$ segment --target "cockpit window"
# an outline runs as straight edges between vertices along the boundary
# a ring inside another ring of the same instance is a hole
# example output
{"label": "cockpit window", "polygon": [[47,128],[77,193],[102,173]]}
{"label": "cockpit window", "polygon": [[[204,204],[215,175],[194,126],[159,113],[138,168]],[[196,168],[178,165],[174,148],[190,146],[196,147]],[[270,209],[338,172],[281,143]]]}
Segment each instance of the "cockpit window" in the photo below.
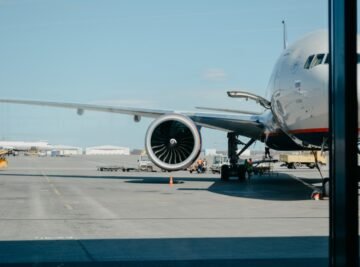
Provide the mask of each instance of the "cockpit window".
{"label": "cockpit window", "polygon": [[310,55],[306,61],[304,67],[305,69],[309,69],[312,61],[315,55]]}
{"label": "cockpit window", "polygon": [[329,54],[326,54],[326,58],[325,59],[324,64],[329,64],[330,56]]}
{"label": "cockpit window", "polygon": [[325,55],[326,54],[319,54],[315,55],[315,56],[310,66],[310,68],[314,67],[322,63],[323,59]]}
{"label": "cockpit window", "polygon": [[314,67],[322,63],[324,59],[325,55],[323,52],[322,54],[310,55],[305,63],[304,67],[305,69],[309,69]]}

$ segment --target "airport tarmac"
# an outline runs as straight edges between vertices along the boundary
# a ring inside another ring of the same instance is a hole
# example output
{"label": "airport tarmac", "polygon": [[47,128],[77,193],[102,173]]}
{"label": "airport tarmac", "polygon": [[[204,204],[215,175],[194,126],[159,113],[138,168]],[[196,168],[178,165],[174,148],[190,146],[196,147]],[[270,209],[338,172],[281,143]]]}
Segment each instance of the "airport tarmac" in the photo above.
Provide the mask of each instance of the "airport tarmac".
{"label": "airport tarmac", "polygon": [[[73,263],[98,266],[122,263],[133,266],[186,266],[195,262],[199,266],[230,266],[241,263],[245,266],[277,266],[281,264],[291,264],[295,266],[304,266],[311,262],[323,266],[327,266],[328,240],[328,200],[314,201],[310,197],[315,185],[320,185],[320,175],[315,169],[301,168],[292,171],[277,165],[271,175],[253,176],[248,182],[240,182],[234,179],[228,182],[221,182],[218,174],[191,174],[185,171],[173,173],[153,172],[98,172],[97,167],[101,165],[136,164],[134,157],[102,156],[42,157],[19,157],[9,157],[9,168],[0,171],[0,264],[18,263],[55,264],[61,263],[65,266]],[[174,185],[169,184],[169,175],[174,175]],[[323,168],[323,175],[327,175],[327,170]],[[269,258],[275,265],[269,265]]]}

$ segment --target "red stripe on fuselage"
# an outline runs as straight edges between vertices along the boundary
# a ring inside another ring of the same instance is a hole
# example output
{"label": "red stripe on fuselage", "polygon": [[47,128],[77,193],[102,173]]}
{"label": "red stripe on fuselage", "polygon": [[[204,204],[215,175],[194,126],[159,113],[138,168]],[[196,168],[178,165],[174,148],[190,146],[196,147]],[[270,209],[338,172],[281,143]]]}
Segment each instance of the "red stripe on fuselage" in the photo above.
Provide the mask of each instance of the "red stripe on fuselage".
{"label": "red stripe on fuselage", "polygon": [[314,128],[312,129],[302,129],[290,130],[289,133],[293,134],[310,133],[321,133],[321,132],[325,133],[325,132],[327,133],[329,129],[327,128]]}
{"label": "red stripe on fuselage", "polygon": [[[295,134],[312,133],[328,133],[329,129],[327,128],[313,128],[309,129],[302,129],[290,130],[289,133],[291,134]],[[281,133],[282,132],[272,132],[268,134],[271,135],[277,135]],[[360,132],[360,128],[358,128],[358,132]]]}

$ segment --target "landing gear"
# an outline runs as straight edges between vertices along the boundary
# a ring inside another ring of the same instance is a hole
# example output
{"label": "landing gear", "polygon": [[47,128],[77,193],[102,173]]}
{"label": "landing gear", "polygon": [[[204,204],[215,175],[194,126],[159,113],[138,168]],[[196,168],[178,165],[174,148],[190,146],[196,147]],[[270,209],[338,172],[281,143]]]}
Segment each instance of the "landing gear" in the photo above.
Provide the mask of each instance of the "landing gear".
{"label": "landing gear", "polygon": [[221,180],[224,181],[228,181],[230,177],[239,177],[237,178],[241,181],[247,180],[249,177],[249,175],[244,165],[239,165],[231,167],[232,166],[227,165],[223,165],[221,168]]}
{"label": "landing gear", "polygon": [[330,195],[330,191],[329,178],[324,178],[321,171],[317,157],[317,153],[314,151],[313,150],[313,153],[315,161],[314,167],[313,165],[307,167],[312,168],[316,167],[316,168],[319,172],[320,175],[322,179],[322,196],[325,197],[329,197]]}
{"label": "landing gear", "polygon": [[323,196],[328,197],[329,197],[330,193],[330,191],[329,178],[324,178],[323,181],[322,186]]}
{"label": "landing gear", "polygon": [[222,164],[220,173],[221,175],[221,180],[224,181],[228,181],[229,179],[229,166],[227,165],[223,165]]}
{"label": "landing gear", "polygon": [[237,168],[238,175],[238,179],[241,181],[244,181],[249,179],[249,174],[246,169],[245,165],[239,165]]}
{"label": "landing gear", "polygon": [[[228,151],[229,165],[223,165],[221,168],[221,180],[225,181],[229,180],[229,177],[234,177],[232,176],[238,177],[239,180],[242,181],[246,180],[249,176],[247,172],[246,168],[244,164],[239,164],[238,161],[239,157],[249,146],[255,142],[255,139],[252,139],[246,144],[237,139],[237,135],[232,132],[227,134],[228,140]],[[238,145],[245,145],[239,153],[237,153],[237,149]]]}

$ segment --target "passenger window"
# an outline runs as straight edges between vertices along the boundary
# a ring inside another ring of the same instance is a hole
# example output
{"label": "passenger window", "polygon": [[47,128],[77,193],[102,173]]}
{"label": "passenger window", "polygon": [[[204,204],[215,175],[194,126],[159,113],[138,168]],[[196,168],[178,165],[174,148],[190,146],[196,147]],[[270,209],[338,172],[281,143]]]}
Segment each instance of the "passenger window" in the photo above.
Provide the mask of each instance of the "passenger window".
{"label": "passenger window", "polygon": [[325,55],[326,54],[317,54],[314,58],[310,66],[310,68],[314,67],[322,63],[323,59]]}
{"label": "passenger window", "polygon": [[314,55],[310,55],[305,63],[304,67],[305,69],[309,69],[312,61],[314,57]]}

